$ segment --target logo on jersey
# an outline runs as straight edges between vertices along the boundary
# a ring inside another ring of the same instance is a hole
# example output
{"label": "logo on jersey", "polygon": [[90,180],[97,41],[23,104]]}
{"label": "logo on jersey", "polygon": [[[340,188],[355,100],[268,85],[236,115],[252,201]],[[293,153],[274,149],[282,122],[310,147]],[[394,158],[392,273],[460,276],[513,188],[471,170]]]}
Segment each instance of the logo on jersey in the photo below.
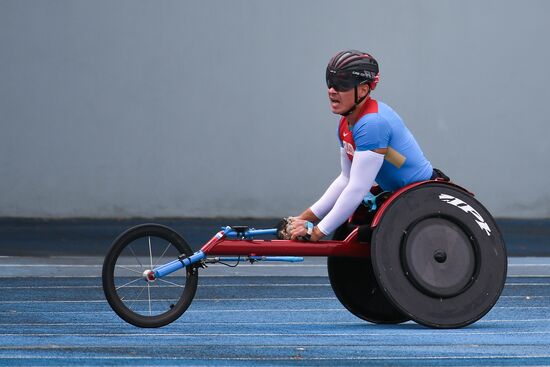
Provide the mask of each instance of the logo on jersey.
{"label": "logo on jersey", "polygon": [[347,154],[351,156],[355,155],[354,154],[354,149],[353,145],[345,141],[343,141],[344,148]]}
{"label": "logo on jersey", "polygon": [[491,229],[485,221],[483,217],[473,208],[465,202],[450,195],[444,194],[440,194],[438,198],[442,201],[457,207],[465,212],[473,215],[478,226],[487,233],[489,237],[491,234]]}

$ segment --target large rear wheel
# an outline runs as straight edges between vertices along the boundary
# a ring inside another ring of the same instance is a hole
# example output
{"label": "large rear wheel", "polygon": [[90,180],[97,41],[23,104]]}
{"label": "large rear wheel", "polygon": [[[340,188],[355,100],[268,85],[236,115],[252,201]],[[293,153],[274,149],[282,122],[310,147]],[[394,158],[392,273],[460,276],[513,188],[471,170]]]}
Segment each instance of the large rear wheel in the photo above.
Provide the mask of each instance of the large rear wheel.
{"label": "large rear wheel", "polygon": [[[354,315],[364,320],[375,323],[392,324],[405,322],[410,319],[391,303],[380,288],[374,275],[372,263],[370,258],[332,257],[328,257],[327,262],[329,278],[333,290],[339,301]],[[335,232],[333,240],[343,240],[351,231],[355,227],[346,223]],[[363,237],[370,236],[370,228],[366,225],[360,228],[359,236],[360,242]]]}
{"label": "large rear wheel", "polygon": [[402,312],[418,323],[435,328],[455,328],[467,326],[484,316],[496,303],[504,287],[507,270],[507,259],[505,243],[497,225],[489,212],[468,192],[449,184],[432,182],[410,189],[390,203],[373,234],[371,244],[372,264],[377,281],[387,298]]}

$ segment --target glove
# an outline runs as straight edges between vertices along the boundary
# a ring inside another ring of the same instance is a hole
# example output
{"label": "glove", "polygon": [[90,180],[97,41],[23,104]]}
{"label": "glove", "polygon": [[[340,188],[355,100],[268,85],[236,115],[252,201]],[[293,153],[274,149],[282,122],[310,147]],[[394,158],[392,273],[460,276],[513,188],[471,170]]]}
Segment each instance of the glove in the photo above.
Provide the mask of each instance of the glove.
{"label": "glove", "polygon": [[285,217],[280,220],[277,224],[276,229],[277,227],[277,238],[281,240],[290,240],[293,227],[292,222],[293,224],[294,218],[292,217]]}

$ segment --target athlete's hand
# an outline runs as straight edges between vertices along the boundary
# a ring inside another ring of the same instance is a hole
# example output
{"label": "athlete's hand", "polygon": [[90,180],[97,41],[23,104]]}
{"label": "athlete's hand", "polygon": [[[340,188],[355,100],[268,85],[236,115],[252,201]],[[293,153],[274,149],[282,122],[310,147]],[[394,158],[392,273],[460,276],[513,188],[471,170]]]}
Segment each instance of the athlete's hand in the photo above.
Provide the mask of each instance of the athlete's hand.
{"label": "athlete's hand", "polygon": [[306,235],[307,233],[307,227],[306,225],[307,221],[302,219],[294,218],[294,220],[292,221],[291,240],[295,240]]}
{"label": "athlete's hand", "polygon": [[[293,227],[291,231],[291,240],[298,240],[305,237],[307,234],[307,221],[302,219],[294,218],[292,222]],[[311,235],[309,241],[315,242],[322,238],[325,235],[315,226]]]}
{"label": "athlete's hand", "polygon": [[293,223],[295,219],[295,217],[284,217],[278,222],[276,226],[277,230],[277,238],[281,240],[287,240],[291,239],[291,232],[293,228],[294,224]]}

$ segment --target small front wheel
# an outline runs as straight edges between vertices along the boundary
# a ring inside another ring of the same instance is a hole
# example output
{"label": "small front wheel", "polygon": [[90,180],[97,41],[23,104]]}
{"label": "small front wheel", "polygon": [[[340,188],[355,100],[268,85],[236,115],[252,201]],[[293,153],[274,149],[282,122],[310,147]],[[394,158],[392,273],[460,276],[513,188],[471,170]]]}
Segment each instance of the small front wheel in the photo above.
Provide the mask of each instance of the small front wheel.
{"label": "small front wheel", "polygon": [[198,281],[198,273],[195,267],[184,268],[162,278],[152,279],[147,279],[146,274],[156,267],[175,259],[182,254],[189,256],[193,253],[186,241],[175,231],[167,227],[156,224],[144,224],[132,228],[124,232],[114,241],[104,261],[102,275],[103,287],[106,298],[113,310],[124,320],[138,327],[150,328],[164,326],[176,320],[187,310],[195,294]]}

